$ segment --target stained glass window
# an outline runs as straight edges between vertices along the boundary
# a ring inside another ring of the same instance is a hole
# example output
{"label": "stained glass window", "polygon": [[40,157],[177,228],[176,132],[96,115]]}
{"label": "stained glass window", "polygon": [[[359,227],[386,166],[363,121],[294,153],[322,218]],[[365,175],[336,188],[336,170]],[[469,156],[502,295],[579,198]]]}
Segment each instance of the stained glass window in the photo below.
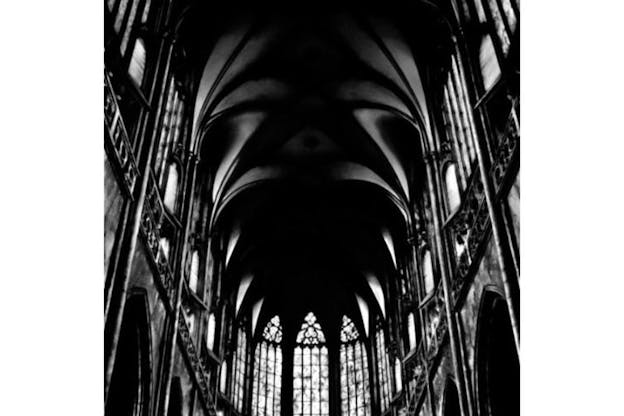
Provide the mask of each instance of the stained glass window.
{"label": "stained glass window", "polygon": [[390,403],[392,392],[391,394],[390,371],[389,360],[386,345],[382,321],[378,320],[376,324],[375,339],[375,347],[376,363],[378,378],[378,385],[381,411],[383,412],[388,409]]}
{"label": "stained glass window", "polygon": [[320,416],[329,415],[329,382],[328,351],[324,334],[314,314],[310,312],[305,318],[296,339],[297,345],[294,351],[293,382],[293,416]]}
{"label": "stained glass window", "polygon": [[238,412],[242,412],[243,410],[245,390],[245,380],[248,363],[247,356],[247,336],[244,327],[240,327],[237,336],[237,343],[235,353],[233,359],[232,386],[232,393],[231,397],[232,403]]}
{"label": "stained glass window", "polygon": [[341,343],[340,352],[341,402],[342,416],[367,416],[371,414],[370,403],[370,392],[368,366],[366,350],[359,333],[353,322],[347,316],[343,316],[340,338]]}
{"label": "stained glass window", "polygon": [[282,353],[281,347],[282,335],[282,327],[278,316],[274,316],[265,327],[262,336],[262,341],[256,345],[254,357],[254,365],[252,407],[251,415],[255,416],[280,416],[281,405]]}

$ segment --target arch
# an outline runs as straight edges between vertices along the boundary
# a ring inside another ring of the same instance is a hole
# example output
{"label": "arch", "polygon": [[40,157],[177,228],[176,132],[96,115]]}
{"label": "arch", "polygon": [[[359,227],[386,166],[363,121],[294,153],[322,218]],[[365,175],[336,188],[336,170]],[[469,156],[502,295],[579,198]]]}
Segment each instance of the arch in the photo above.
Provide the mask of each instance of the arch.
{"label": "arch", "polygon": [[520,384],[519,361],[515,345],[511,323],[509,318],[507,305],[503,297],[494,290],[486,288],[482,297],[477,327],[476,360],[476,381],[479,410],[481,414],[491,416],[512,416],[520,414]]}
{"label": "arch", "polygon": [[328,351],[325,335],[313,312],[309,312],[306,316],[297,335],[294,353],[293,376],[293,416],[322,416],[329,415],[329,374]]}
{"label": "arch", "polygon": [[169,403],[168,405],[167,416],[182,416],[183,408],[183,396],[181,384],[179,377],[173,377],[171,382],[170,391]]}
{"label": "arch", "polygon": [[343,315],[340,336],[340,381],[341,387],[340,391],[341,407],[343,416],[367,416],[371,414],[371,406],[367,352],[363,339],[352,320],[347,315]]}
{"label": "arch", "polygon": [[446,382],[446,385],[444,391],[442,406],[443,411],[442,412],[442,416],[462,416],[460,405],[458,391],[455,382],[449,377]]}
{"label": "arch", "polygon": [[105,416],[147,416],[149,412],[151,373],[151,348],[148,305],[147,296],[144,291],[137,292],[130,295],[125,308],[120,332],[118,348],[109,391],[105,405]]}
{"label": "arch", "polygon": [[[358,163],[342,161],[328,165],[324,177],[331,181],[342,182],[353,182],[366,183],[386,197],[398,210],[408,226],[411,221],[406,201],[381,177],[369,168]],[[229,185],[220,198],[215,201],[215,207],[210,219],[211,227],[215,225],[226,209],[240,194],[259,185],[280,179],[292,172],[287,167],[280,165],[269,165],[265,166],[252,168],[240,176],[233,184]]]}
{"label": "arch", "polygon": [[281,344],[283,336],[282,326],[278,315],[275,315],[265,326],[261,336],[261,340],[255,345],[251,414],[254,416],[260,415],[269,416],[278,416],[281,412],[282,364],[282,349]]}

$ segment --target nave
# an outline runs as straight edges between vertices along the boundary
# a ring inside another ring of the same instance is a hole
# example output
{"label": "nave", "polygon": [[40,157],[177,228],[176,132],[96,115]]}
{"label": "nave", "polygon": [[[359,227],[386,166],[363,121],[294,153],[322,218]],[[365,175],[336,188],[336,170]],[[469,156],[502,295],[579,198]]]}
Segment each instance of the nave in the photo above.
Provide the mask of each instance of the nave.
{"label": "nave", "polygon": [[285,5],[225,2],[218,7],[199,0],[106,0],[105,5],[105,208],[104,361],[105,415],[341,416],[496,416],[519,415],[520,330],[519,325],[519,141],[519,2],[515,0],[429,0],[364,2],[355,8],[337,1]]}

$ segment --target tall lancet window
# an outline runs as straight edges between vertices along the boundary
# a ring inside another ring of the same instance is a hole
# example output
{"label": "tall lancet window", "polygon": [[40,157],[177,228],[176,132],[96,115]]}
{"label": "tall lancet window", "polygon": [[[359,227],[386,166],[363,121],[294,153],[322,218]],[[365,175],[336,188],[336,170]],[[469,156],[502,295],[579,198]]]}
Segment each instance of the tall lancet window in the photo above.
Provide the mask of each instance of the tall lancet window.
{"label": "tall lancet window", "polygon": [[262,340],[256,345],[254,357],[254,373],[253,386],[252,409],[251,414],[254,416],[280,416],[280,411],[282,364],[282,352],[281,348],[282,334],[282,327],[278,316],[274,316],[265,327],[262,336]]}
{"label": "tall lancet window", "polygon": [[314,314],[310,312],[305,318],[296,339],[297,346],[294,351],[293,384],[293,416],[320,416],[329,415],[329,382],[328,351],[324,334]]}
{"label": "tall lancet window", "polygon": [[341,401],[342,411],[342,416],[367,416],[371,414],[370,403],[370,395],[368,369],[367,357],[366,350],[359,333],[353,322],[347,316],[343,316],[340,338],[341,343],[340,350]]}
{"label": "tall lancet window", "polygon": [[233,358],[232,379],[231,397],[232,403],[238,412],[243,412],[245,387],[246,371],[248,366],[247,353],[247,335],[244,326],[238,328],[236,348]]}
{"label": "tall lancet window", "polygon": [[388,409],[390,403],[391,397],[390,367],[382,321],[378,320],[376,324],[375,339],[375,347],[376,363],[378,378],[378,385],[381,411],[383,412]]}

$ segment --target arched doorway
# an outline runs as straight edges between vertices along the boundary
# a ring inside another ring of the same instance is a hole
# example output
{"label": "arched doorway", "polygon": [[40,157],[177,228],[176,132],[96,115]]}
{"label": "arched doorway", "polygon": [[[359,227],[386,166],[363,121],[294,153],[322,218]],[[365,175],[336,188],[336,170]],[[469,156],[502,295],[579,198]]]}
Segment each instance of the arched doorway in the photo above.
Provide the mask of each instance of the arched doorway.
{"label": "arched doorway", "polygon": [[171,382],[169,402],[168,407],[167,416],[182,416],[182,410],[183,400],[181,383],[179,377],[173,377]]}
{"label": "arched doorway", "polygon": [[139,416],[148,415],[150,375],[149,332],[145,295],[137,294],[130,297],[127,301],[122,324],[110,389],[105,406],[105,416]]}
{"label": "arched doorway", "polygon": [[443,408],[443,416],[461,416],[461,412],[458,393],[457,388],[454,382],[450,379],[447,379],[444,395]]}
{"label": "arched doorway", "polygon": [[488,290],[484,295],[480,312],[477,351],[477,379],[480,412],[481,416],[512,416],[520,414],[520,384],[519,361],[516,349],[511,325],[505,300],[499,295]]}

